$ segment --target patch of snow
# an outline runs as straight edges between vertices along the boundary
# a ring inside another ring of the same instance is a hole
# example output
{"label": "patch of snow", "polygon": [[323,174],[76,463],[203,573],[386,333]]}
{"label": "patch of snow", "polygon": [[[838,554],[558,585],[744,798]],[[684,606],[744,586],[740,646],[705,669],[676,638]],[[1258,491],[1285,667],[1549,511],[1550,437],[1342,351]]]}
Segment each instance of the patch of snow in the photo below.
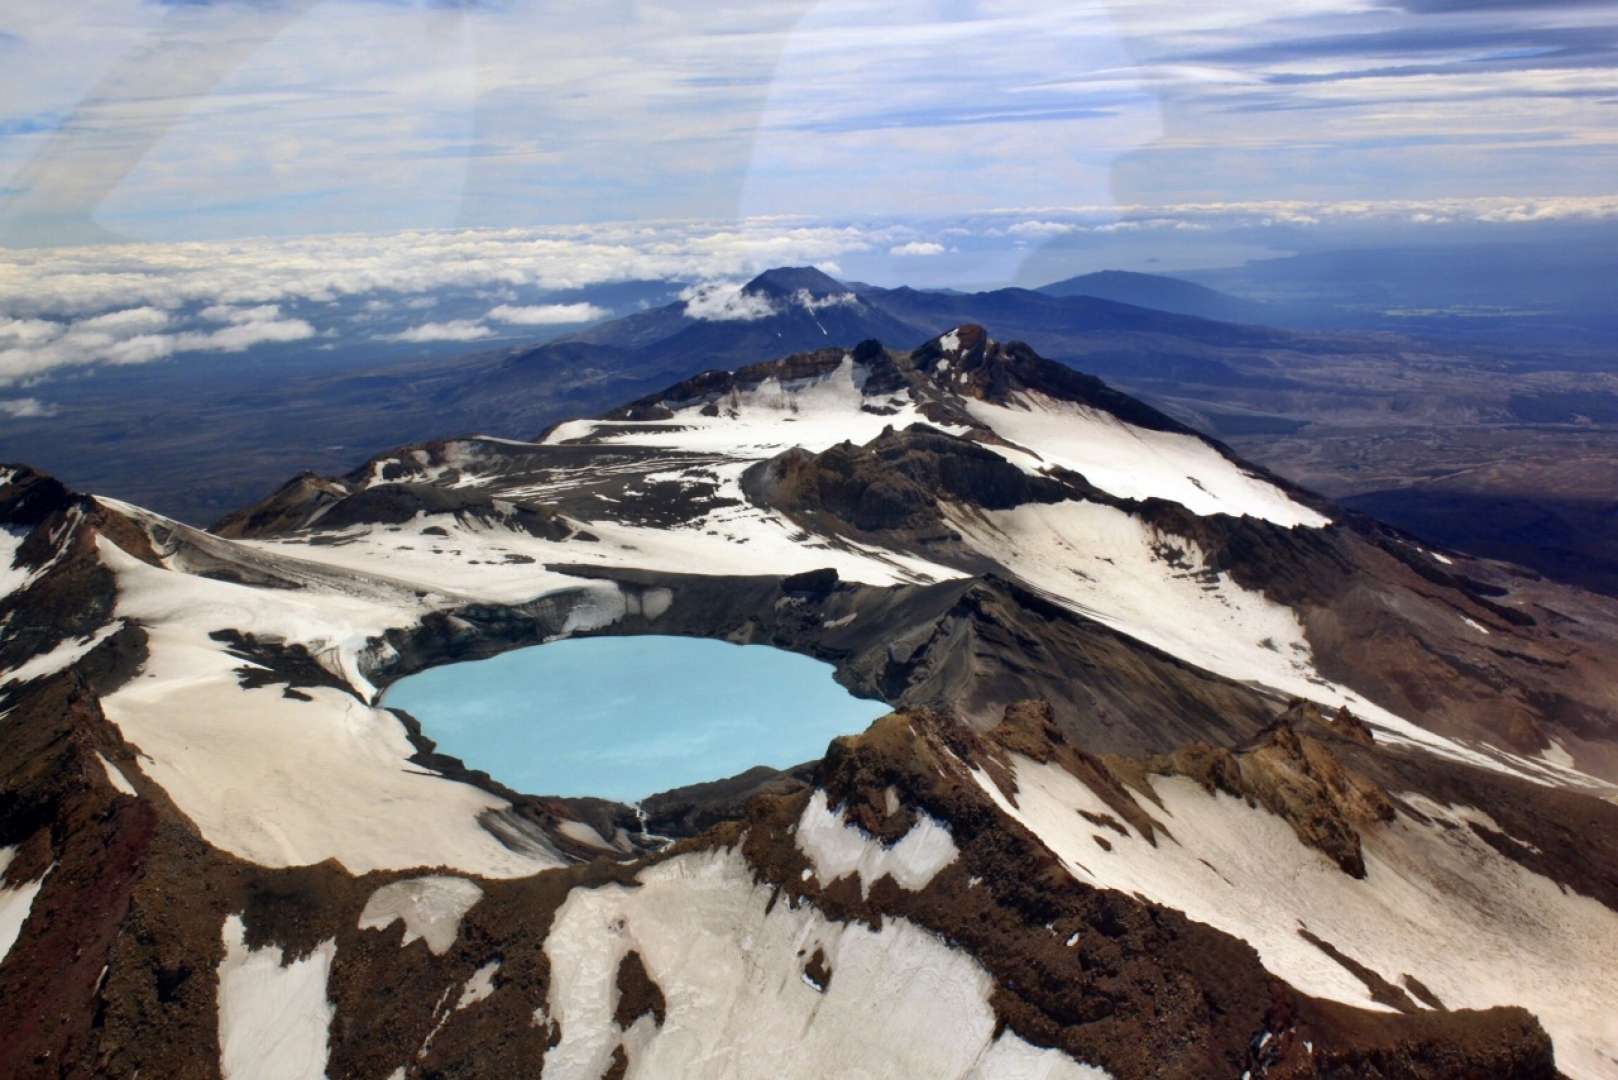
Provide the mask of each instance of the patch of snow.
{"label": "patch of snow", "polygon": [[[960,349],[960,342],[958,330],[953,330],[937,339],[942,351],[948,353],[958,353]],[[943,371],[948,369],[941,364],[938,370]]]}
{"label": "patch of snow", "polygon": [[[1518,1004],[1533,1011],[1555,1040],[1558,1065],[1572,1077],[1608,1077],[1618,1043],[1618,914],[1504,858],[1469,829],[1421,823],[1402,815],[1392,824],[1363,830],[1366,878],[1354,880],[1318,851],[1301,844],[1286,821],[1221,792],[1210,796],[1190,779],[1153,777],[1150,784],[1163,806],[1146,805],[1172,831],[1153,847],[1130,826],[1107,853],[1087,843],[1090,830],[1075,811],[1106,812],[1099,797],[1065,769],[1018,756],[1013,761],[1018,806],[1013,807],[984,772],[973,773],[995,804],[1039,836],[1075,877],[1089,884],[1142,896],[1252,943],[1266,968],[1307,993],[1377,1010],[1364,983],[1297,934],[1301,925],[1392,982],[1413,974],[1452,1009]],[[1490,820],[1470,807],[1447,808],[1413,792],[1400,797],[1424,816],[1457,825]]]}
{"label": "patch of snow", "polygon": [[[2,963],[19,936],[30,912],[32,904],[51,869],[47,870],[39,879],[12,887],[0,887],[0,963]],[[0,879],[4,876],[16,854],[16,847],[0,848]]]}
{"label": "patch of snow", "polygon": [[655,587],[636,594],[626,594],[626,605],[629,614],[637,614],[650,621],[655,621],[668,611],[673,601],[673,591],[664,587]]}
{"label": "patch of snow", "polygon": [[575,633],[586,632],[605,628],[623,619],[629,610],[625,593],[613,583],[607,583],[610,588],[590,590],[568,612],[558,637],[566,637]]}
{"label": "patch of snow", "polygon": [[1029,392],[1019,392],[1010,406],[966,399],[967,411],[1017,448],[988,443],[983,445],[1032,473],[1054,465],[1080,472],[1093,485],[1117,497],[1132,499],[1160,498],[1173,501],[1200,515],[1223,514],[1258,517],[1283,526],[1324,527],[1330,519],[1295,501],[1274,484],[1247,472],[1196,435],[1156,431],[1132,426],[1107,412]]}
{"label": "patch of snow", "polygon": [[1469,617],[1462,616],[1462,620],[1469,628],[1486,636],[1490,635],[1490,631],[1482,625]]}
{"label": "patch of snow", "polygon": [[50,651],[36,655],[8,672],[0,673],[0,687],[16,683],[24,683],[54,675],[70,667],[123,627],[122,621],[114,620],[86,637],[64,641]]}
{"label": "patch of snow", "polygon": [[1552,738],[1548,740],[1550,745],[1539,754],[1539,758],[1554,767],[1571,770],[1576,768],[1574,758],[1558,740]]}
{"label": "patch of snow", "polygon": [[[884,918],[880,932],[859,923],[831,922],[809,904],[771,903],[771,886],[756,882],[748,862],[732,850],[684,854],[640,872],[637,887],[574,888],[559,910],[544,945],[552,976],[547,1015],[559,1023],[563,1040],[545,1056],[545,1080],[597,1080],[621,1039],[627,1048],[630,1078],[729,1080],[767,1076],[777,1080],[805,1080],[827,1076],[909,1076],[945,1080],[992,1076],[1100,1078],[1100,1072],[1059,1071],[1053,1058],[1048,1072],[1013,1070],[1028,1058],[1012,1045],[994,1051],[996,1020],[989,1001],[994,981],[976,961],[903,918]],[[667,1019],[660,1028],[643,1016],[626,1035],[614,1023],[617,966],[628,951],[636,951],[667,1002]],[[822,991],[803,979],[801,951],[822,947],[834,976]]]}
{"label": "patch of snow", "polygon": [[956,860],[959,853],[948,828],[927,814],[918,814],[918,820],[900,840],[889,848],[857,827],[844,823],[840,811],[830,807],[823,789],[814,790],[798,822],[794,842],[813,865],[816,878],[827,885],[853,872],[859,876],[862,894],[868,896],[871,886],[887,875],[903,888],[914,891],[924,888],[938,872]]}
{"label": "patch of snow", "polygon": [[218,1004],[221,1071],[225,1080],[321,1080],[326,1074],[329,1029],[335,1011],[327,996],[327,981],[337,948],[334,938],[321,943],[307,956],[286,963],[281,947],[247,948],[242,918],[233,914],[224,921],[222,934],[226,952],[218,967]]}
{"label": "patch of snow", "polygon": [[33,569],[29,567],[18,567],[14,565],[22,543],[26,540],[28,533],[8,527],[0,527],[0,599],[25,586],[32,580]]}
{"label": "patch of snow", "polygon": [[22,544],[32,533],[7,527],[0,527],[0,598],[25,590],[42,577],[65,555],[83,517],[83,510],[77,506],[71,506],[67,511],[63,522],[47,536],[54,549],[52,555],[39,567],[20,567],[15,564]]}
{"label": "patch of snow", "polygon": [[493,979],[501,966],[500,960],[492,960],[479,967],[466,982],[454,1008],[456,1012],[488,998],[495,990]]}
{"label": "patch of snow", "polygon": [[470,436],[470,440],[496,444],[516,448],[531,448],[541,445],[533,442],[483,434]]}
{"label": "patch of snow", "polygon": [[595,828],[585,822],[574,820],[560,820],[556,827],[558,832],[584,845],[604,850],[615,850],[612,844],[608,843]]}
{"label": "patch of snow", "polygon": [[434,955],[443,955],[455,942],[462,918],[484,895],[479,885],[462,878],[436,875],[398,881],[379,887],[369,898],[359,917],[357,929],[385,929],[396,920],[402,920],[405,928],[401,946],[407,946],[420,938]]}
{"label": "patch of snow", "polygon": [[127,796],[136,797],[137,792],[121,770],[103,755],[98,752],[97,757],[104,769],[108,780],[117,791]]}

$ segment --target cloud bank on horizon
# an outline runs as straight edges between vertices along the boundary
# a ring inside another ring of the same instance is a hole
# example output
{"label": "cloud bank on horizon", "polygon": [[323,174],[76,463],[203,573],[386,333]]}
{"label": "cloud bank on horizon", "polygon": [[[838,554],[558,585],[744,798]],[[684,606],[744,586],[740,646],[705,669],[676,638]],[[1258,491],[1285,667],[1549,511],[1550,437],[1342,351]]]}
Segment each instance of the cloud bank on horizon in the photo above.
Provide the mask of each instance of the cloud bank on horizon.
{"label": "cloud bank on horizon", "polygon": [[[986,272],[1010,281],[1058,244],[1109,243],[1122,235],[1132,246],[1189,236],[1201,243],[1274,236],[1282,247],[1364,234],[1408,236],[1481,229],[1496,237],[1535,227],[1618,227],[1618,196],[1535,199],[1501,198],[1320,203],[1289,201],[1171,205],[1007,208],[936,219],[854,223],[760,217],[736,222],[628,222],[530,228],[462,229],[239,240],[0,249],[0,388],[15,387],[76,369],[149,363],[188,353],[238,354],[259,345],[305,343],[314,348],[373,343],[409,345],[530,341],[534,333],[630,313],[566,294],[625,281],[687,283],[674,294],[692,319],[747,321],[775,313],[771,300],[742,291],[744,279],[770,267],[808,263],[850,280],[972,282]],[[805,296],[797,301],[812,310],[852,298]],[[458,311],[442,312],[445,296],[457,297]]]}
{"label": "cloud bank on horizon", "polygon": [[847,217],[943,216],[985,207],[1407,199],[1610,195],[1618,168],[1618,4],[1611,0],[1263,0],[1194,6],[1164,0],[839,0],[770,4],[662,2],[558,8],[523,0],[473,4],[355,0],[14,0],[0,21],[0,244],[63,244],[122,238],[168,240],[616,220],[734,220],[777,214]]}

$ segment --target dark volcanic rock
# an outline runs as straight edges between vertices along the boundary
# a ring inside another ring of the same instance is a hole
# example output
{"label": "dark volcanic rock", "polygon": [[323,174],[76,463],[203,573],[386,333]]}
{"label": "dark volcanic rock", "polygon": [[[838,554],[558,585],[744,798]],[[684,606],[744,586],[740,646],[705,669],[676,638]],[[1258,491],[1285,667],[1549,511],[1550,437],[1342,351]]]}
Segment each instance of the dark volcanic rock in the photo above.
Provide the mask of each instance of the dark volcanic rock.
{"label": "dark volcanic rock", "polygon": [[622,1029],[626,1030],[643,1015],[650,1015],[658,1026],[662,1026],[667,1016],[667,1005],[662,991],[649,975],[638,952],[631,950],[621,959],[616,976],[618,1002],[614,1014],[614,1022]]}
{"label": "dark volcanic rock", "polygon": [[303,471],[271,495],[250,507],[226,516],[211,526],[210,531],[226,538],[251,538],[283,534],[300,528],[319,510],[345,497],[349,492],[341,483]]}
{"label": "dark volcanic rock", "polygon": [[867,532],[892,530],[935,535],[944,531],[938,505],[941,499],[987,509],[1005,509],[1031,502],[1055,502],[1083,493],[1078,485],[1029,474],[982,446],[918,424],[901,431],[885,430],[879,438],[861,447],[845,442],[818,454],[796,448],[752,467],[744,479],[745,490],[759,501],[789,514],[827,515]]}
{"label": "dark volcanic rock", "polygon": [[1039,356],[1024,342],[992,342],[983,326],[965,325],[952,330],[960,348],[946,352],[939,337],[928,340],[911,353],[911,362],[917,370],[932,376],[939,374],[939,365],[948,360],[951,390],[1003,405],[1018,391],[1035,390],[1057,399],[1087,405],[1109,412],[1126,422],[1142,428],[1200,436],[1191,429],[1163,413],[1091,376]]}
{"label": "dark volcanic rock", "polygon": [[788,770],[779,770],[763,766],[757,766],[733,777],[684,787],[648,796],[640,802],[648,833],[670,837],[687,837],[696,835],[723,822],[743,819],[749,800],[762,795],[789,795],[804,791],[813,775],[814,762]]}

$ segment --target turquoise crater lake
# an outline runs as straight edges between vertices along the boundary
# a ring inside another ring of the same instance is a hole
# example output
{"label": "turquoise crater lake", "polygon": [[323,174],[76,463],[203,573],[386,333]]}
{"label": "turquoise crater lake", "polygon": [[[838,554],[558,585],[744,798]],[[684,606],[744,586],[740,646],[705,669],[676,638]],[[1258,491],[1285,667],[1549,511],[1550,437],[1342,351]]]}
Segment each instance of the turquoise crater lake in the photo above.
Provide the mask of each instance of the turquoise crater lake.
{"label": "turquoise crater lake", "polygon": [[756,765],[788,767],[822,756],[831,738],[860,731],[891,709],[881,702],[856,698],[834,681],[830,664],[771,647],[674,636],[632,636],[569,639],[509,652],[487,659],[440,666],[403,679],[386,690],[382,704],[409,712],[441,750],[520,792],[539,795],[594,796],[630,801],[673,788],[732,776]]}

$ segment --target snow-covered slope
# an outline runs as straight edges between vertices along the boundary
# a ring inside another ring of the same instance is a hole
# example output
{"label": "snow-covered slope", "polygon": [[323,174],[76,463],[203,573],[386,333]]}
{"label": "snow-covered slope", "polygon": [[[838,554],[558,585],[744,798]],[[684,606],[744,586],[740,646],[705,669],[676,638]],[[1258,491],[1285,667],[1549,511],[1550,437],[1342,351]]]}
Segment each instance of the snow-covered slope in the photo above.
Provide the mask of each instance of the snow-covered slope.
{"label": "snow-covered slope", "polygon": [[1023,580],[1079,612],[1197,666],[1241,682],[1337,708],[1346,707],[1376,727],[1381,736],[1483,767],[1506,770],[1543,783],[1589,782],[1593,779],[1551,762],[1531,762],[1491,745],[1467,745],[1430,730],[1321,675],[1298,612],[1238,583],[1215,567],[1194,540],[1161,530],[1116,507],[1087,501],[1065,501],[1052,504],[1026,504],[1004,512],[951,507],[946,517],[972,547],[991,556]]}
{"label": "snow-covered slope", "polygon": [[[607,1072],[619,1039],[628,1049],[631,1077],[713,1077],[926,1076],[957,1080],[1023,1077],[1057,1080],[1104,1080],[1108,1073],[1049,1049],[1031,1047],[1011,1031],[999,1032],[989,1000],[995,984],[971,959],[903,919],[887,919],[879,929],[830,921],[813,907],[771,902],[771,890],[756,882],[746,861],[731,851],[677,857],[638,875],[634,886],[574,891],[559,912],[546,946],[555,984],[546,1019],[559,1023],[563,1040],[546,1059],[546,1074],[567,1080],[593,1080]],[[628,952],[635,951],[666,999],[667,1017],[660,1025],[643,1015],[621,1034],[614,1031],[615,975]],[[819,952],[832,975],[823,986],[801,971],[802,956]]]}
{"label": "snow-covered slope", "polygon": [[1468,826],[1474,821],[1499,834],[1499,824],[1472,806],[1447,806],[1417,793],[1401,793],[1407,809],[1389,826],[1366,832],[1365,878],[1346,877],[1327,857],[1302,845],[1286,822],[1225,792],[1208,793],[1187,777],[1150,778],[1148,811],[1164,829],[1153,843],[1129,824],[1100,831],[1080,814],[1109,815],[1112,807],[1060,765],[1013,758],[1014,803],[981,770],[973,774],[1002,810],[1034,831],[1081,881],[1147,898],[1253,943],[1266,967],[1307,993],[1368,1008],[1390,1010],[1355,973],[1299,933],[1306,930],[1395,985],[1420,985],[1450,1009],[1522,1004],[1534,1011],[1556,1042],[1560,1067],[1570,1075],[1595,1079],[1610,1074],[1618,1039],[1618,913],[1589,897],[1574,893],[1504,856]]}
{"label": "snow-covered slope", "polygon": [[1290,498],[1273,483],[1240,468],[1195,434],[1137,428],[1106,412],[1031,392],[1014,393],[1006,404],[969,400],[967,412],[1011,445],[996,448],[1031,472],[1057,466],[1078,472],[1098,488],[1122,499],[1166,498],[1198,514],[1248,515],[1285,526],[1322,527],[1330,522],[1326,516]]}

